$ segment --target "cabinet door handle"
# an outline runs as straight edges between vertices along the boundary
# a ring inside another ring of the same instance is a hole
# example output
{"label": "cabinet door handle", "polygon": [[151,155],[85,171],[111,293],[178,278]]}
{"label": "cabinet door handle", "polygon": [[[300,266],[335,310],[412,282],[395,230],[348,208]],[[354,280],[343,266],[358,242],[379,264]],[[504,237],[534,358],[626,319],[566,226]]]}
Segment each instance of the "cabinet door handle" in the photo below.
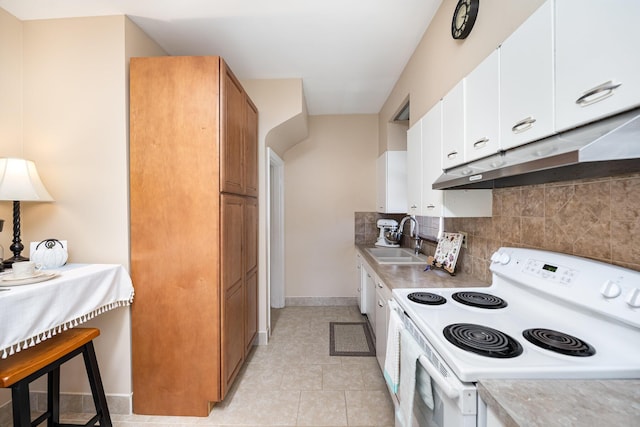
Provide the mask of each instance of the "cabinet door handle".
{"label": "cabinet door handle", "polygon": [[583,93],[583,95],[578,98],[575,103],[582,107],[585,107],[603,100],[607,98],[613,94],[614,90],[621,86],[622,83],[613,83],[613,81],[608,81],[589,90]]}
{"label": "cabinet door handle", "polygon": [[377,284],[378,288],[382,289],[383,287],[384,286],[380,283]]}
{"label": "cabinet door handle", "polygon": [[411,209],[417,209],[417,205],[413,204],[411,207]]}
{"label": "cabinet door handle", "polygon": [[379,300],[378,302],[378,306],[380,307],[384,307],[384,303],[383,305],[382,301]]}
{"label": "cabinet door handle", "polygon": [[520,133],[524,132],[532,128],[534,123],[537,121],[532,117],[528,117],[516,123],[512,128],[512,132],[517,134]]}
{"label": "cabinet door handle", "polygon": [[453,151],[449,153],[448,152],[447,157],[449,159],[453,159],[457,156],[458,152],[457,151]]}
{"label": "cabinet door handle", "polygon": [[479,149],[484,148],[489,140],[489,139],[485,137],[477,141],[473,144],[473,148],[475,149]]}
{"label": "cabinet door handle", "polygon": [[425,207],[428,209],[434,209],[435,207],[435,205],[431,204],[430,204]]}

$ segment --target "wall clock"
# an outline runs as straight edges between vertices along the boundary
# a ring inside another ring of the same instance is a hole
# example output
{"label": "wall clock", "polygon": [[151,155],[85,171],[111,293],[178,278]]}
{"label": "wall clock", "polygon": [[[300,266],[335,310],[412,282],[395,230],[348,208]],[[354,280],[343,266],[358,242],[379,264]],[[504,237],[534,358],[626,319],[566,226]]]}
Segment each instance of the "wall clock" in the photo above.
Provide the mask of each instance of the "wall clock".
{"label": "wall clock", "polygon": [[451,28],[452,37],[455,39],[464,39],[469,35],[475,23],[479,7],[479,0],[459,0],[456,6],[453,16]]}

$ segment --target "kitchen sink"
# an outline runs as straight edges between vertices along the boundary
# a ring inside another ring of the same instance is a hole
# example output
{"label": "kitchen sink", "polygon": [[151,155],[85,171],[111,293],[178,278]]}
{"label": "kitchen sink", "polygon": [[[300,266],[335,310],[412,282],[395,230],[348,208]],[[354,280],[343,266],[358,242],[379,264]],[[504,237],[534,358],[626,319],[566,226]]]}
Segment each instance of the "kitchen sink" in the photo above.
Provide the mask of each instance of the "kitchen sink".
{"label": "kitchen sink", "polygon": [[379,264],[426,264],[426,257],[422,255],[416,256],[412,250],[401,248],[374,247],[376,248],[366,248],[366,250],[374,259]]}

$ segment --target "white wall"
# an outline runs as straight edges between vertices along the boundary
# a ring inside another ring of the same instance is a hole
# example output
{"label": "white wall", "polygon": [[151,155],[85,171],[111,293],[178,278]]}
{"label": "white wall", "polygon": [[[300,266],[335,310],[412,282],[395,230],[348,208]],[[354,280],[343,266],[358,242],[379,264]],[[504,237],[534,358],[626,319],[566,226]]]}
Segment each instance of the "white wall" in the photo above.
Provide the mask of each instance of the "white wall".
{"label": "white wall", "polygon": [[[0,8],[0,65],[0,92],[2,100],[0,104],[0,157],[22,157],[22,23],[4,10]],[[0,243],[3,247],[5,254],[10,253],[9,248],[12,236],[11,230],[12,206],[11,202],[0,202],[0,219],[6,220],[3,230],[0,234]],[[0,406],[10,400],[10,394],[9,389],[0,389]],[[6,259],[11,255],[5,255]]]}
{"label": "white wall", "polygon": [[258,264],[259,298],[258,328],[260,344],[265,344],[268,340],[270,303],[267,290],[268,281],[266,229],[267,225],[266,174],[270,172],[267,165],[266,146],[276,146],[280,150],[285,150],[305,138],[308,132],[306,108],[301,79],[269,79],[267,80],[245,80],[241,82],[247,93],[258,109],[259,113],[258,149],[259,203],[259,233]]}
{"label": "white wall", "polygon": [[354,235],[354,211],[375,211],[375,169],[377,154],[377,115],[354,115],[328,116],[309,116],[309,138],[289,149],[284,155],[285,167],[285,297],[356,297],[356,281]]}
{"label": "white wall", "polygon": [[[13,32],[21,37],[0,38],[0,52],[12,50],[16,69],[22,66],[21,74],[2,75],[0,85],[19,85],[18,105],[22,105],[19,114],[20,129],[13,132],[21,138],[9,147],[2,146],[1,156],[10,155],[23,156],[34,161],[44,183],[56,202],[37,204],[22,203],[22,240],[28,248],[28,242],[50,238],[66,239],[69,243],[69,263],[117,263],[129,268],[128,203],[128,58],[132,55],[163,55],[163,51],[124,16],[27,21],[23,22],[8,18],[0,12],[0,28],[5,29],[5,20],[19,28]],[[101,335],[95,342],[106,394],[131,395],[130,332],[129,308],[120,308],[92,320],[89,325],[101,328]],[[75,361],[63,367],[62,390],[69,392],[90,392],[82,361]],[[44,382],[39,382],[33,389],[44,390]]]}

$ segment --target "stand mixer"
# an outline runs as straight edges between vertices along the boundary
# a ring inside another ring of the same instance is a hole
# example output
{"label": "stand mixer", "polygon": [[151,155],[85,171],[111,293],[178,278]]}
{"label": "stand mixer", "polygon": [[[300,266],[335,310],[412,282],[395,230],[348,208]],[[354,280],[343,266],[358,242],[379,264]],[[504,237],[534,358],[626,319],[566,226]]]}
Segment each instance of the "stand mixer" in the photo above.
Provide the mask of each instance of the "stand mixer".
{"label": "stand mixer", "polygon": [[398,227],[398,221],[391,219],[379,219],[377,222],[377,226],[380,230],[378,238],[374,246],[391,247],[399,247],[399,243],[392,243],[384,237],[386,232],[393,232],[397,231]]}

